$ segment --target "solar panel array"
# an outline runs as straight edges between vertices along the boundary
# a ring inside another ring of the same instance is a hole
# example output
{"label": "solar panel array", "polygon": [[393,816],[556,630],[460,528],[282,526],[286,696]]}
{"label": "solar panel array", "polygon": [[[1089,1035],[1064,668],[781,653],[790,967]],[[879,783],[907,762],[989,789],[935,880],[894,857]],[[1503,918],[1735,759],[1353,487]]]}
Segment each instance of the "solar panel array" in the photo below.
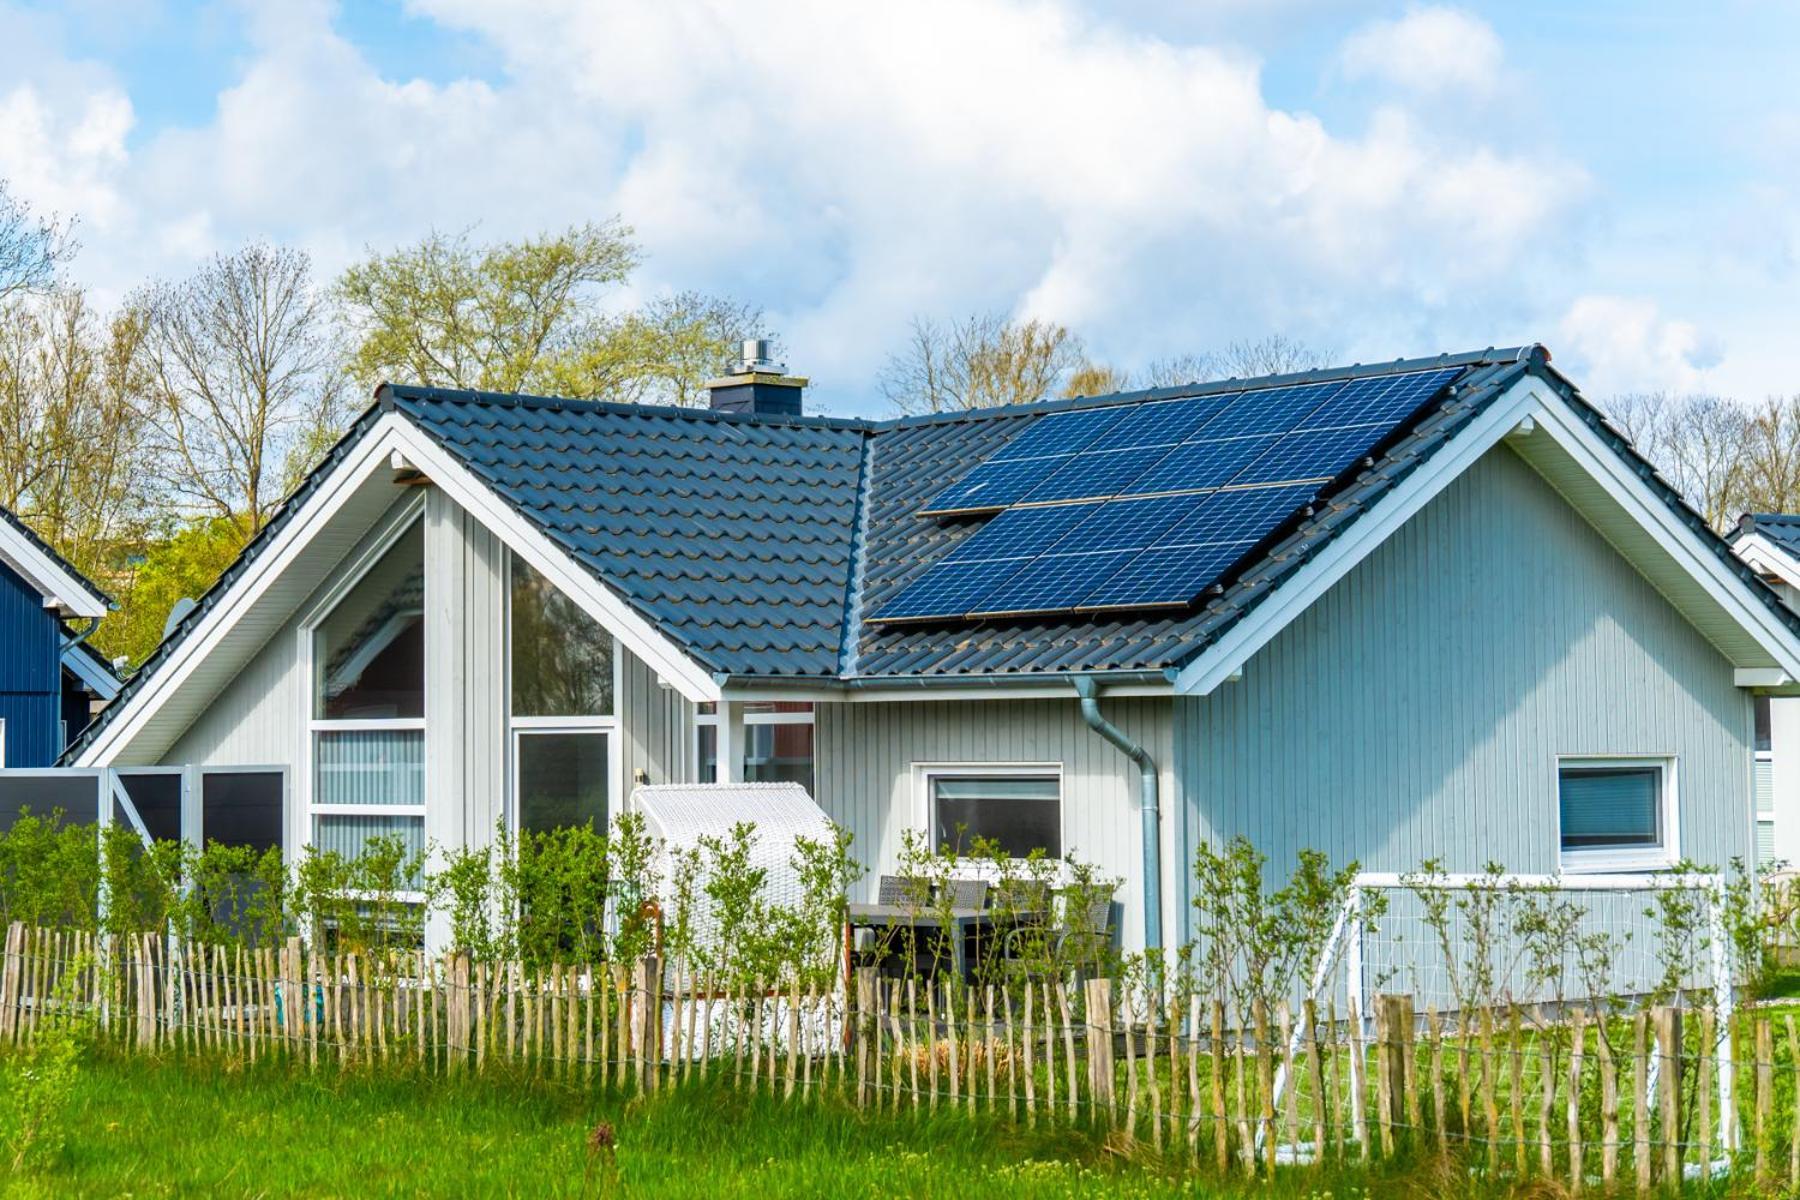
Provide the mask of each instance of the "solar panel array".
{"label": "solar panel array", "polygon": [[994,455],[933,498],[921,515],[999,513],[885,605],[871,619],[889,621],[1015,616],[1056,612],[1186,605],[1316,495],[1320,486],[1346,472],[1462,372],[1446,369],[1204,395],[1059,413],[1039,418]]}

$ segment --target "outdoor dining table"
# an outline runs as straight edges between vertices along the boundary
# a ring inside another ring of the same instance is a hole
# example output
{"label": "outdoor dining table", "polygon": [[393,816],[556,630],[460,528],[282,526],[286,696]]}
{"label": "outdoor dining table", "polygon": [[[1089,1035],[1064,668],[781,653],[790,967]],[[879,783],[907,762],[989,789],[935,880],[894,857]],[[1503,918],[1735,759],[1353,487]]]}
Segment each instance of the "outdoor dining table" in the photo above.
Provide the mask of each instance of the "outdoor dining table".
{"label": "outdoor dining table", "polygon": [[915,907],[911,905],[851,902],[847,907],[846,927],[849,941],[857,928],[885,929],[902,928],[937,930],[949,926],[953,972],[958,980],[968,978],[965,959],[968,931],[998,924],[995,917],[1004,915],[1009,926],[1035,920],[1043,914],[1019,911],[1000,914],[991,909],[956,907],[949,909]]}

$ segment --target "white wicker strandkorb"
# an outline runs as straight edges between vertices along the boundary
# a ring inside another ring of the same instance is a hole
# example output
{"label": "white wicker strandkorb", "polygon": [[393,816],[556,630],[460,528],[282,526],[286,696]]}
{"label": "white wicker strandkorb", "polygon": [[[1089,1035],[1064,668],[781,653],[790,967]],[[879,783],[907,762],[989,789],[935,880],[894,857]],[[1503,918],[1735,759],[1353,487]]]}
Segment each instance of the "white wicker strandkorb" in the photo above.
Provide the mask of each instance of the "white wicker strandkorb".
{"label": "white wicker strandkorb", "polygon": [[[831,821],[800,784],[788,782],[641,785],[632,792],[631,806],[645,817],[647,834],[656,844],[654,867],[660,895],[668,896],[675,854],[698,846],[702,838],[725,839],[737,823],[748,822],[756,828],[751,851],[751,868],[765,870],[764,897],[772,904],[794,907],[803,899],[802,883],[794,867],[796,837],[828,842],[832,835]],[[696,896],[693,926],[696,943],[708,946],[717,928],[703,892]]]}

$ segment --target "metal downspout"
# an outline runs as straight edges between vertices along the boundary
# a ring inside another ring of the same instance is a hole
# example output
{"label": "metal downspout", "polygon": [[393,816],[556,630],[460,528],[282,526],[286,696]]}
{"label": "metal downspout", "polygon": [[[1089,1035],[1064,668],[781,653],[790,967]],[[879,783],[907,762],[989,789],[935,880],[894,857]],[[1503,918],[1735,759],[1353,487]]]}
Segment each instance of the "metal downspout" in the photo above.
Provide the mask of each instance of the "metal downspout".
{"label": "metal downspout", "polygon": [[1147,750],[1100,714],[1096,683],[1089,677],[1075,676],[1070,678],[1079,699],[1081,713],[1087,725],[1131,759],[1139,768],[1141,780],[1140,814],[1142,826],[1143,881],[1145,914],[1145,948],[1152,950],[1162,947],[1161,913],[1162,893],[1160,858],[1159,780],[1157,766]]}
{"label": "metal downspout", "polygon": [[73,633],[62,641],[62,652],[66,653],[70,649],[86,641],[97,629],[101,621],[99,617],[88,618],[88,626],[78,634]]}

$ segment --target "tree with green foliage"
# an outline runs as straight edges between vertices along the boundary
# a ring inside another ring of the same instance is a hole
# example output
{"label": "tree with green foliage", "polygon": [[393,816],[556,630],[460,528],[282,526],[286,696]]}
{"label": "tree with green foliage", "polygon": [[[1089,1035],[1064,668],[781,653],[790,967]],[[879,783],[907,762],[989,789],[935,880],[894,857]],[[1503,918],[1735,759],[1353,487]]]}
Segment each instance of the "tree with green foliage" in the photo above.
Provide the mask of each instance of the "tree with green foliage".
{"label": "tree with green foliage", "polygon": [[761,314],[754,308],[690,292],[660,297],[621,315],[607,304],[615,289],[627,282],[641,258],[630,228],[614,218],[520,241],[477,244],[468,233],[433,234],[415,245],[372,255],[344,272],[335,290],[353,338],[350,373],[367,387],[386,380],[435,386],[623,400],[694,403],[704,380],[719,373],[743,339],[761,333]]}
{"label": "tree with green foliage", "polygon": [[162,640],[164,623],[175,604],[183,598],[198,598],[211,586],[235,558],[250,536],[246,521],[233,517],[201,518],[182,527],[171,536],[151,543],[141,561],[131,568],[126,585],[119,592],[120,609],[104,619],[93,639],[93,645],[109,658],[123,656],[135,667],[151,654]]}

